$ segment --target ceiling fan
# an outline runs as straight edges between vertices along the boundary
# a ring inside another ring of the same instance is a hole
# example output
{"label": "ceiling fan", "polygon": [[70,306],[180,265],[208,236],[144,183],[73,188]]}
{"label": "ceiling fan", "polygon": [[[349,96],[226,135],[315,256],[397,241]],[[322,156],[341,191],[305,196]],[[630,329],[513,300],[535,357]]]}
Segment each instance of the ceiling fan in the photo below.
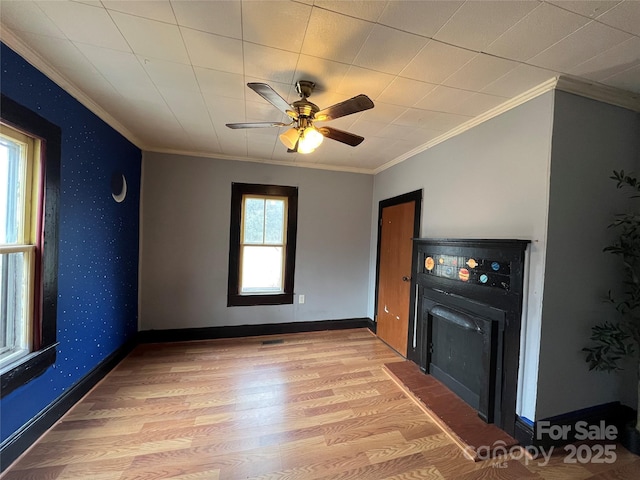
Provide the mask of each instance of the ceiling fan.
{"label": "ceiling fan", "polygon": [[290,104],[285,101],[272,87],[264,83],[250,83],[246,85],[292,119],[291,123],[274,122],[230,123],[225,125],[232,129],[278,127],[293,127],[279,136],[281,142],[288,148],[288,152],[311,153],[322,143],[324,137],[355,147],[363,141],[363,137],[334,128],[324,126],[316,127],[313,123],[328,121],[373,108],[374,104],[364,93],[321,110],[318,106],[308,100],[315,87],[314,81],[301,80],[296,83],[296,89],[301,99]]}

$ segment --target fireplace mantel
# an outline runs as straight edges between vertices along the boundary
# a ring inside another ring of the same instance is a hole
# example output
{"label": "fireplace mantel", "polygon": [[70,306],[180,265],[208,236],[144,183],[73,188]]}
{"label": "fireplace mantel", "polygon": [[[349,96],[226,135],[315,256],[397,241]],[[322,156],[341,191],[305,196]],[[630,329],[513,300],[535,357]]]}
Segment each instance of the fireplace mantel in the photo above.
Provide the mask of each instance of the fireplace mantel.
{"label": "fireplace mantel", "polygon": [[[482,347],[478,342],[478,362],[488,379],[480,388],[478,413],[485,421],[494,422],[509,434],[514,435],[521,320],[522,315],[525,253],[529,240],[479,239],[423,239],[414,239],[412,275],[412,303],[415,307],[413,314],[413,342],[410,342],[409,358],[420,366],[425,373],[443,374],[432,360],[434,341],[440,332],[452,327],[447,336],[453,331],[477,331],[482,337]],[[481,322],[487,323],[480,329]],[[462,391],[458,394],[464,398]]]}

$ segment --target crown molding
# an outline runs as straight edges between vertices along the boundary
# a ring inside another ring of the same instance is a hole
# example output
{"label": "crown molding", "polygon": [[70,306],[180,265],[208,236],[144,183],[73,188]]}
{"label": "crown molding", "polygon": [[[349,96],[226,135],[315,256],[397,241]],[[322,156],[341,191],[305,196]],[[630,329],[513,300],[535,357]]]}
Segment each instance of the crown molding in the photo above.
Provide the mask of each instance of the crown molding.
{"label": "crown molding", "polygon": [[588,98],[605,103],[635,111],[640,113],[640,94],[568,76],[561,75],[550,79],[533,88],[474,118],[420,146],[388,162],[374,170],[374,174],[377,174],[447,140],[524,103],[551,90],[558,90]]}
{"label": "crown molding", "polygon": [[147,152],[165,153],[169,154],[211,158],[223,160],[242,161],[292,167],[297,167],[373,175],[373,169],[335,166],[315,163],[300,163],[224,155],[224,154],[154,148],[145,144],[128,129],[90,98],[78,87],[61,74],[39,54],[32,49],[0,21],[0,40],[43,74],[122,135],[140,149]]}
{"label": "crown molding", "polygon": [[26,44],[0,21],[0,40],[6,45],[20,55],[23,59],[29,63],[93,113],[123,136],[137,147],[144,151],[145,147],[142,141],[138,138],[128,129],[88,96],[78,87],[61,74],[45,59]]}
{"label": "crown molding", "polygon": [[373,171],[375,175],[441,143],[453,137],[461,134],[475,127],[528,101],[556,88],[558,81],[558,77],[553,77],[533,88],[509,100],[478,116],[473,118],[453,129],[448,131],[426,143],[384,164]]}
{"label": "crown molding", "polygon": [[608,86],[594,82],[590,82],[583,79],[579,79],[569,76],[560,76],[557,84],[556,89],[616,106],[638,112],[640,112],[640,93],[636,93]]}
{"label": "crown molding", "polygon": [[565,75],[554,77],[523,93],[472,119],[418,147],[374,169],[336,166],[314,163],[302,163],[231,156],[223,154],[161,149],[146,145],[127,128],[88,96],[82,90],[60,73],[44,58],[33,50],[0,21],[0,40],[83,105],[140,149],[144,151],[211,158],[286,166],[375,175],[441,143],[481,124],[551,90],[558,90],[635,111],[640,113],[640,94]]}
{"label": "crown molding", "polygon": [[347,167],[317,163],[300,163],[265,159],[261,159],[249,157],[241,157],[215,153],[157,148],[148,148],[144,152],[207,158],[217,160],[223,160],[247,162],[273,165],[289,167],[295,167],[351,173],[374,175],[374,170],[365,168]]}

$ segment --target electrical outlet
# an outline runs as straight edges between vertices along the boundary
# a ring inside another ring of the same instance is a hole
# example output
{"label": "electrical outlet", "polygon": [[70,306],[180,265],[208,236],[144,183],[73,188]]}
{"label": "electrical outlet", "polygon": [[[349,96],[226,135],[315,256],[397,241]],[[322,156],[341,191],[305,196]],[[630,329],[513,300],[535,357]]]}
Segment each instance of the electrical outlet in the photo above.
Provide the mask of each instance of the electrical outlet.
{"label": "electrical outlet", "polygon": [[305,296],[304,294],[300,294],[298,297],[298,300],[299,304],[304,304],[305,302]]}

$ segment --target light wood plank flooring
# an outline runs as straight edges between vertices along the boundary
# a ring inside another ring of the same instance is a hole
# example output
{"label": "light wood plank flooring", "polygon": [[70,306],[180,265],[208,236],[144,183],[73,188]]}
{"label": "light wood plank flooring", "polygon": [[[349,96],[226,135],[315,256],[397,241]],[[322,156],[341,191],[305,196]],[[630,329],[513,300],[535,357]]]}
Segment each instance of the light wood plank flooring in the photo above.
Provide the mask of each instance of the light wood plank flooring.
{"label": "light wood plank flooring", "polygon": [[640,479],[640,459],[617,445],[615,464],[565,464],[562,456],[554,456],[549,466],[539,466],[538,462],[503,458],[482,462],[469,461],[455,444],[383,371],[384,363],[404,360],[365,329],[166,344],[140,345],[4,474],[1,480],[56,479],[105,480],[190,479],[359,479],[446,479],[546,479]]}

